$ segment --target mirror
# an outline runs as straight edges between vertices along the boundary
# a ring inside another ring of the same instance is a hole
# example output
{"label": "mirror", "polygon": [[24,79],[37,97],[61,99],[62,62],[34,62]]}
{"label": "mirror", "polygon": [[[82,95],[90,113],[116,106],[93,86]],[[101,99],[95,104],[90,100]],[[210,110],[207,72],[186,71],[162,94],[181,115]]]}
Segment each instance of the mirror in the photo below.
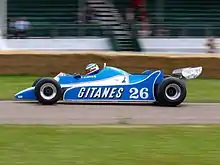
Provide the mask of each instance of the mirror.
{"label": "mirror", "polygon": [[74,78],[81,78],[81,75],[80,74],[76,74],[75,73]]}

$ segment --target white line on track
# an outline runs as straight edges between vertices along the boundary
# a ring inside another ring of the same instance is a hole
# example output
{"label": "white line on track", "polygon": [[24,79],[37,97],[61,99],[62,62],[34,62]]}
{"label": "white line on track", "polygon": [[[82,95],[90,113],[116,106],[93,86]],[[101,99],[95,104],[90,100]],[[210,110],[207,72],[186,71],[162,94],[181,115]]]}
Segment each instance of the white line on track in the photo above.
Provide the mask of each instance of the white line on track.
{"label": "white line on track", "polygon": [[65,126],[61,126],[59,127],[74,128],[154,128],[169,127],[181,127],[185,128],[183,127],[188,128],[186,127],[191,128],[201,128],[212,127],[212,125],[96,125],[86,126],[88,125],[84,126],[67,126],[63,125]]}
{"label": "white line on track", "polygon": [[178,128],[205,128],[217,126],[220,126],[220,125],[197,125],[199,124],[191,125],[172,125],[153,125],[50,125],[38,124],[34,125],[30,124],[31,125],[25,124],[26,125],[20,124],[7,124],[3,127],[14,127],[12,126],[21,127],[29,127],[44,126],[50,128],[85,128],[83,129],[92,128],[94,129],[99,128],[124,128],[122,129],[131,128],[159,128],[163,127]]}

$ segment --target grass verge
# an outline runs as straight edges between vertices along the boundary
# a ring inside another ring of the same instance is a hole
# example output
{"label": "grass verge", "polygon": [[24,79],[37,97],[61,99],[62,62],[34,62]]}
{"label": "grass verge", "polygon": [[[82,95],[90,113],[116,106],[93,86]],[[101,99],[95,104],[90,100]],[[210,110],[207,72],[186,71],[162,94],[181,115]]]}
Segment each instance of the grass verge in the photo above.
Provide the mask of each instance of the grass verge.
{"label": "grass verge", "polygon": [[[196,79],[192,80],[187,81],[187,89],[188,91],[186,101],[191,102],[220,102],[220,80],[212,79]],[[0,95],[0,99],[4,99],[5,100],[9,99],[13,99],[14,94],[19,91],[23,89],[31,86],[33,82],[37,77],[31,76],[0,76],[0,91],[1,89]]]}
{"label": "grass verge", "polygon": [[187,92],[188,90],[186,101],[191,102],[220,102],[220,80],[218,79],[193,79],[195,80],[191,80],[187,81]]}
{"label": "grass verge", "polygon": [[71,164],[80,165],[145,165],[147,164],[154,165],[219,165],[220,159],[220,150],[218,146],[220,146],[220,127],[216,126],[192,128],[184,127],[178,127],[164,126],[152,128],[109,128],[81,127],[49,126],[18,126],[13,125],[9,126],[0,126],[1,135],[0,140],[0,164],[15,165],[13,164],[34,165],[73,165]]}
{"label": "grass verge", "polygon": [[26,88],[31,87],[31,86],[33,82],[37,77],[33,76],[0,76],[0,99],[3,100],[9,100],[14,99],[14,94]]}

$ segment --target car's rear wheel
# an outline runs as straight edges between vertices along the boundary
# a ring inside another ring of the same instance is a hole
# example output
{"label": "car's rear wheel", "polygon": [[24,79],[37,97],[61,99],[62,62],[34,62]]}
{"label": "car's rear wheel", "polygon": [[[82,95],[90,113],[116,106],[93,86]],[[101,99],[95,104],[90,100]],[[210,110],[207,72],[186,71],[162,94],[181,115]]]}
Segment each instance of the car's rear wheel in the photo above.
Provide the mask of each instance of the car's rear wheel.
{"label": "car's rear wheel", "polygon": [[36,97],[39,102],[40,103],[44,105],[51,105],[57,103],[60,99],[62,95],[62,90],[59,84],[56,80],[49,78],[41,78],[43,79],[39,80],[35,86],[35,93]]}
{"label": "car's rear wheel", "polygon": [[157,87],[156,94],[157,103],[158,101],[159,105],[170,106],[176,106],[180,104],[185,100],[187,91],[184,82],[181,81],[184,81],[177,78],[171,77],[167,77],[169,78],[165,78]]}

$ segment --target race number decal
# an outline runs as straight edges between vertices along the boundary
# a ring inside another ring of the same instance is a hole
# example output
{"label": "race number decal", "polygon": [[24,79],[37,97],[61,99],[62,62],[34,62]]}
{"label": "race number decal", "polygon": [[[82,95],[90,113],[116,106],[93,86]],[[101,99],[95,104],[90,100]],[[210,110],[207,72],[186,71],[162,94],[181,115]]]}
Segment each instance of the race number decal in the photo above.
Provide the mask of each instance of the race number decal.
{"label": "race number decal", "polygon": [[137,88],[130,88],[129,93],[130,93],[130,97],[128,98],[132,99],[136,99],[140,98],[143,99],[147,99],[149,95],[148,92],[148,88],[141,88],[140,90]]}

